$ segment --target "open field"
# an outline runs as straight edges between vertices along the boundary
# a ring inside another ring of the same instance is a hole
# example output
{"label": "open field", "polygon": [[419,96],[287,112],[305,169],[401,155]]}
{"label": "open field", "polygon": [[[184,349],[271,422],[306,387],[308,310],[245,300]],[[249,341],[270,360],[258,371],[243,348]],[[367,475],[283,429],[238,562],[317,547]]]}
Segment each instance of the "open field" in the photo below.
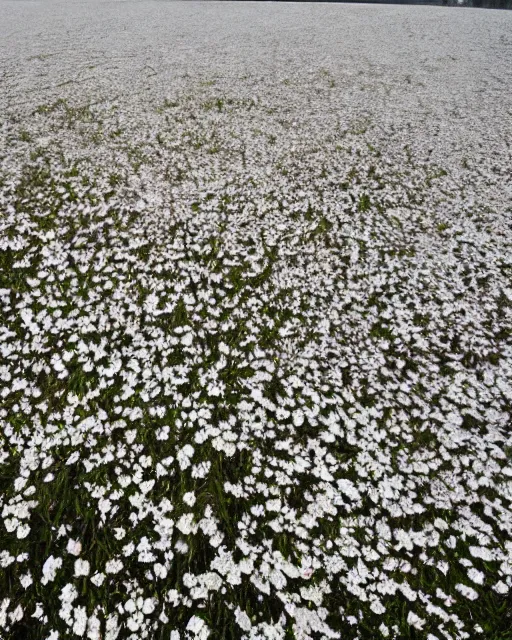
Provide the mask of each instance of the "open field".
{"label": "open field", "polygon": [[512,629],[512,13],[430,7],[212,2],[2,2],[0,9],[0,640],[161,640],[310,639],[511,640]]}

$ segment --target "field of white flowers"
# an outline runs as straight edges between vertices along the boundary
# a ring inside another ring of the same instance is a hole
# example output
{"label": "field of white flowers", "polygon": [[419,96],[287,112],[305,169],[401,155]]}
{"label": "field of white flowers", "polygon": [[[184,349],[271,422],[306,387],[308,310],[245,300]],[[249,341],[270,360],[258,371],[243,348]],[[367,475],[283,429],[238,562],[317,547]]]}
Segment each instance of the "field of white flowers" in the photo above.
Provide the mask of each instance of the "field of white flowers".
{"label": "field of white flowers", "polygon": [[1,640],[129,640],[512,639],[512,14],[441,8],[210,2],[3,2],[0,6],[0,634]]}

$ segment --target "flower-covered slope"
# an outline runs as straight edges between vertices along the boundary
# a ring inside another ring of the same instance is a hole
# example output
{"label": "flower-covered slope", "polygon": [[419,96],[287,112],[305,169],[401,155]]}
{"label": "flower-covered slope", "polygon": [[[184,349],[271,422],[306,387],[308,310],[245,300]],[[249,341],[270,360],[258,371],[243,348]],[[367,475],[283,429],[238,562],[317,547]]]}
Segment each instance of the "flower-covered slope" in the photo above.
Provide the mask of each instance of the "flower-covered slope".
{"label": "flower-covered slope", "polygon": [[97,105],[62,98],[34,108],[29,116],[3,119],[0,171],[1,444],[0,449],[0,638],[164,639],[483,638],[506,640],[511,629],[512,545],[512,337],[511,234],[505,167],[488,155],[440,165],[414,123],[410,132],[357,110],[330,111],[342,91],[328,70],[321,67],[271,88],[271,79],[239,78],[237,86],[199,74],[165,99],[144,102],[144,96]]}

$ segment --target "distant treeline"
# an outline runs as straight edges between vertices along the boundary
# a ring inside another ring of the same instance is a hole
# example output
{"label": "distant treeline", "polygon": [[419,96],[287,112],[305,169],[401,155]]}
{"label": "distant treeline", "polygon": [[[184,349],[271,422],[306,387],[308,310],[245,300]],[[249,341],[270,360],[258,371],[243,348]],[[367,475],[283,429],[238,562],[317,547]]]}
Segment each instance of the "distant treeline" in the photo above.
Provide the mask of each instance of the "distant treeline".
{"label": "distant treeline", "polygon": [[511,9],[512,9],[512,0],[468,0],[466,7],[467,6],[486,8]]}
{"label": "distant treeline", "polygon": [[297,1],[318,2],[341,2],[385,4],[429,5],[466,7],[483,8],[506,9],[512,10],[512,0],[273,0],[277,2]]}

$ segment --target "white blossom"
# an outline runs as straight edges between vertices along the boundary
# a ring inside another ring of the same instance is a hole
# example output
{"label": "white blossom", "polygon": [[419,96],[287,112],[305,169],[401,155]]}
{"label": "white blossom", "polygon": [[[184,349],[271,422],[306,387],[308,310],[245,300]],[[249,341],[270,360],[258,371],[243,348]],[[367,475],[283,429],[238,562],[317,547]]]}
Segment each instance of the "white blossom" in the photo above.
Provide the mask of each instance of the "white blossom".
{"label": "white blossom", "polygon": [[50,556],[45,562],[42,567],[43,577],[40,582],[44,585],[54,580],[58,569],[62,568],[62,558],[55,558],[54,556]]}
{"label": "white blossom", "polygon": [[80,554],[82,550],[82,545],[80,541],[76,541],[72,539],[69,539],[67,545],[66,549],[68,553],[69,553],[76,556],[80,555]]}

